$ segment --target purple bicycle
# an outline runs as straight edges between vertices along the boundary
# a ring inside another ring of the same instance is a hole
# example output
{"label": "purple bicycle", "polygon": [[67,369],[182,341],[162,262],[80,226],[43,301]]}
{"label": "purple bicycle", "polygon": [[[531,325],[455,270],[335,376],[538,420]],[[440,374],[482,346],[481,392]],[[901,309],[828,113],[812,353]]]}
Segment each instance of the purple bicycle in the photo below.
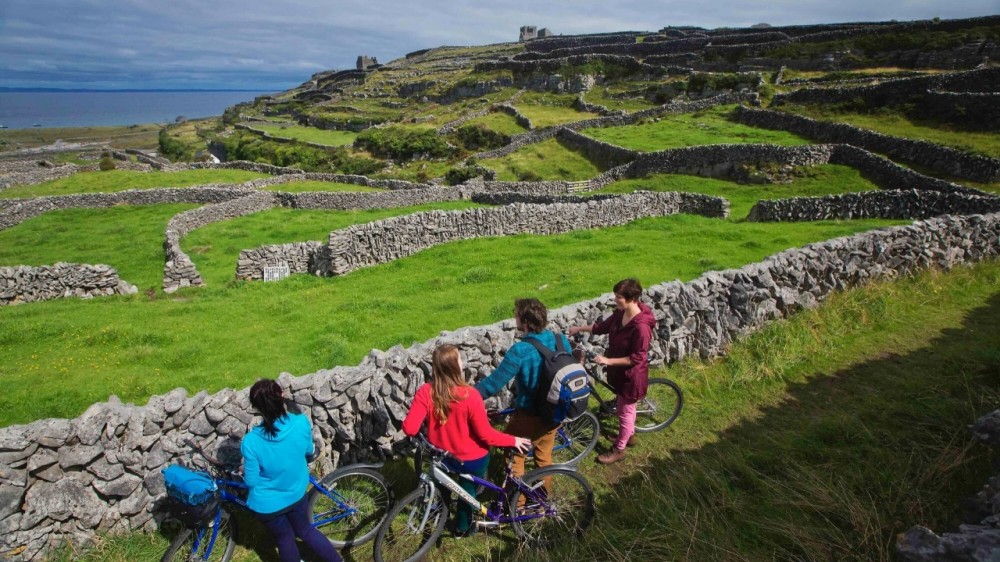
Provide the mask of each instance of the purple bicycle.
{"label": "purple bicycle", "polygon": [[[508,462],[503,480],[499,485],[474,476],[451,472],[443,461],[450,454],[432,445],[422,436],[417,436],[417,457],[430,456],[424,466],[417,489],[406,496],[393,507],[379,529],[374,546],[374,557],[377,562],[416,561],[422,559],[435,544],[445,528],[450,502],[445,500],[444,490],[454,500],[465,502],[473,508],[474,517],[473,524],[480,528],[496,528],[510,523],[518,536],[530,547],[544,548],[582,534],[589,527],[594,515],[594,494],[588,481],[569,465],[552,465],[529,472],[518,479],[511,474],[512,462]],[[483,502],[464,491],[456,481],[460,478],[468,479],[484,489],[491,498]]]}

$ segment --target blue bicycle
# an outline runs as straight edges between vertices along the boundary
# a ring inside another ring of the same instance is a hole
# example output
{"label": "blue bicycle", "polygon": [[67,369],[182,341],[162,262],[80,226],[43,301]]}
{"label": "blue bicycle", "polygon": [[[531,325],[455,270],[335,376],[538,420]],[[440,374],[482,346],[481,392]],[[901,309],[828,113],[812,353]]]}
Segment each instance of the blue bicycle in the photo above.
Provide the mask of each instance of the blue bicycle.
{"label": "blue bicycle", "polygon": [[[575,466],[585,457],[594,450],[600,436],[600,423],[597,417],[588,411],[574,420],[565,422],[559,426],[556,433],[552,456],[553,463]],[[501,430],[509,417],[515,410],[512,406],[501,410],[487,412],[492,425]],[[533,457],[533,451],[529,451],[528,458]]]}
{"label": "blue bicycle", "polygon": [[[373,539],[393,502],[393,493],[386,478],[377,470],[381,466],[374,464],[355,464],[335,470],[319,480],[310,473],[309,509],[314,525],[338,548],[363,544]],[[238,526],[233,510],[248,510],[246,502],[248,487],[233,469],[212,457],[191,441],[185,440],[186,444],[209,462],[209,472],[219,490],[210,501],[194,508],[184,506],[174,513],[173,521],[182,525],[162,558],[161,562],[184,561],[207,561],[228,562],[234,553]]]}

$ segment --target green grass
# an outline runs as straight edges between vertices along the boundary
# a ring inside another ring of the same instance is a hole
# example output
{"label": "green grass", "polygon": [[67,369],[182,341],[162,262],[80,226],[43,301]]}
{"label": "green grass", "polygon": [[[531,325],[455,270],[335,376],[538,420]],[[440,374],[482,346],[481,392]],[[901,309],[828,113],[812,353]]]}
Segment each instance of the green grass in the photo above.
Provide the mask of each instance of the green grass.
{"label": "green grass", "polygon": [[763,199],[778,199],[792,197],[814,197],[841,193],[878,190],[877,186],[861,176],[856,169],[841,165],[826,164],[812,167],[806,167],[799,169],[804,175],[787,184],[764,184],[742,185],[719,179],[673,174],[662,174],[640,179],[622,180],[609,185],[597,193],[627,193],[637,190],[691,192],[722,197],[730,201],[730,220],[743,220],[756,202]]}
{"label": "green grass", "polygon": [[[728,356],[708,363],[690,360],[652,373],[679,381],[685,393],[685,409],[675,424],[662,432],[641,435],[624,462],[608,467],[585,461],[579,468],[596,490],[597,517],[585,536],[540,553],[522,549],[509,529],[459,541],[445,537],[428,558],[436,562],[475,560],[689,560],[693,561],[816,560],[894,561],[894,536],[918,523],[941,533],[958,527],[962,498],[976,493],[992,473],[989,449],[971,441],[966,425],[996,407],[1000,356],[1000,263],[993,261],[944,273],[932,271],[910,278],[834,295],[822,307],[774,324],[734,344]],[[64,550],[56,561],[115,562],[158,559],[168,544],[161,536],[138,534],[102,539],[92,552]],[[265,531],[248,523],[234,560],[245,562],[274,556]],[[347,560],[370,561],[371,545],[347,554]],[[404,478],[397,485],[397,495],[413,484]],[[407,464],[396,462],[386,467],[391,472]],[[602,433],[613,429],[606,419]]]}
{"label": "green grass", "polygon": [[[584,94],[584,98],[587,102],[605,106],[611,109],[625,110],[631,113],[632,112],[649,109],[658,105],[637,94],[635,96],[626,98],[612,97],[610,94],[621,88],[601,87],[596,87]],[[639,84],[629,83],[630,87],[629,90],[633,90],[638,89]]]}
{"label": "green grass", "polygon": [[17,186],[0,192],[0,198],[18,198],[100,192],[105,193],[136,189],[143,189],[161,187],[187,187],[215,183],[240,183],[267,176],[267,174],[237,170],[225,170],[196,169],[173,172],[120,170],[85,172],[33,185]]}
{"label": "green grass", "polygon": [[[741,266],[787,248],[890,224],[885,221],[822,222],[773,225],[729,222],[684,215],[637,221],[626,226],[547,237],[529,235],[463,241],[429,249],[408,258],[329,279],[301,275],[276,283],[225,283],[234,270],[237,251],[264,243],[323,238],[317,233],[294,237],[282,230],[273,238],[248,242],[216,236],[199,242],[196,230],[183,243],[208,280],[208,287],[182,290],[172,295],[113,297],[83,301],[68,299],[0,309],[0,377],[7,383],[0,401],[0,425],[51,417],[73,417],[110,394],[139,403],[180,386],[193,391],[245,386],[261,376],[274,376],[283,370],[300,375],[336,365],[355,365],[370,349],[427,340],[443,330],[491,323],[510,316],[510,303],[519,296],[537,296],[554,308],[601,294],[624,275],[635,275],[648,284],[677,278],[691,279],[705,271]],[[162,226],[144,242],[132,239],[133,244],[151,248],[162,240]],[[656,256],[631,261],[627,273],[620,266],[625,256]],[[149,261],[149,270],[162,271],[162,255]],[[32,263],[52,261],[52,256],[38,256]],[[215,228],[228,228],[230,223],[218,223]]]}
{"label": "green grass", "polygon": [[578,111],[572,108],[571,105],[575,99],[574,95],[541,94],[529,92],[522,96],[512,104],[517,108],[519,112],[531,120],[532,124],[535,128],[542,128],[550,126],[564,124],[597,117],[597,114]]}
{"label": "green grass", "polygon": [[327,130],[295,125],[275,125],[253,124],[253,129],[262,130],[275,137],[289,138],[300,141],[330,146],[340,146],[352,144],[357,136],[356,132],[335,130]]}
{"label": "green grass", "polygon": [[596,139],[627,148],[649,152],[667,149],[712,144],[735,143],[766,143],[790,146],[810,144],[808,140],[788,132],[755,128],[729,121],[727,117],[734,106],[720,106],[703,112],[674,115],[664,115],[657,121],[649,121],[641,124],[616,127],[583,129],[582,133]]}
{"label": "green grass", "polygon": [[287,209],[283,208],[265,211],[223,222],[210,224],[192,232],[182,240],[182,248],[191,256],[207,285],[221,286],[234,280],[236,262],[240,250],[254,248],[265,245],[313,240],[326,241],[331,231],[357,224],[362,224],[390,217],[430,210],[450,210],[474,208],[484,206],[466,201],[432,203],[408,207],[368,210],[339,211]]}
{"label": "green grass", "polygon": [[164,257],[163,244],[165,228],[171,217],[198,205],[177,204],[146,206],[117,206],[105,209],[73,209],[50,212],[0,232],[0,266],[31,265],[51,265],[58,262],[111,265],[117,269],[121,278],[144,290],[152,287],[158,290],[162,286]]}
{"label": "green grass", "polygon": [[511,154],[500,158],[479,160],[480,165],[497,171],[497,180],[506,181],[516,181],[520,178],[529,178],[526,174],[532,174],[537,178],[548,180],[559,180],[578,181],[592,178],[601,173],[601,169],[578,152],[566,148],[553,138],[542,142],[528,145]]}
{"label": "green grass", "polygon": [[958,130],[940,123],[914,120],[898,113],[877,113],[865,114],[832,110],[823,106],[784,105],[780,110],[820,120],[846,123],[888,135],[926,141],[968,152],[981,154],[993,158],[1000,158],[1000,135],[995,133]]}
{"label": "green grass", "polygon": [[356,184],[348,184],[342,183],[308,180],[306,181],[298,181],[271,185],[263,188],[270,191],[299,193],[308,192],[369,192],[384,191],[384,190]]}
{"label": "green grass", "polygon": [[519,125],[514,117],[502,112],[495,111],[488,114],[486,116],[478,117],[467,122],[468,125],[482,124],[488,129],[511,136],[527,132],[527,129]]}
{"label": "green grass", "polygon": [[97,127],[9,129],[0,129],[0,147],[5,140],[13,148],[31,148],[48,145],[60,140],[66,143],[108,143],[111,147],[120,148],[157,149],[158,145],[158,134],[162,126],[155,124]]}

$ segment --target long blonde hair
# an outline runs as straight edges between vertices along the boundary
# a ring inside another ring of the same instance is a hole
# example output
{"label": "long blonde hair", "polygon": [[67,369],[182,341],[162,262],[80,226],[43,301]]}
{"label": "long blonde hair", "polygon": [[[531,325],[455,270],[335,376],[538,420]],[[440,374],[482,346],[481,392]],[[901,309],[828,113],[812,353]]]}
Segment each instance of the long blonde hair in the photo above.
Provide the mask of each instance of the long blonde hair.
{"label": "long blonde hair", "polygon": [[432,374],[430,383],[432,391],[433,414],[442,426],[446,423],[450,410],[451,403],[455,398],[455,387],[470,387],[465,380],[461,369],[459,352],[457,346],[450,344],[442,344],[435,349],[432,355]]}

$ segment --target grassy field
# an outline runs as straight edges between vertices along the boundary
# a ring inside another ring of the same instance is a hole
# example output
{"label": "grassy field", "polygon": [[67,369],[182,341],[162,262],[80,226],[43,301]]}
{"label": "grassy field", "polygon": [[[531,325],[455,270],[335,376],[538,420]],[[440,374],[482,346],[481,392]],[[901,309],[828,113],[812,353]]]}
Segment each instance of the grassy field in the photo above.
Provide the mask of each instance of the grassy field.
{"label": "grassy field", "polygon": [[60,140],[66,143],[106,144],[113,147],[122,148],[154,149],[158,147],[158,134],[162,126],[155,124],[97,127],[62,128],[0,129],[0,146],[6,145],[8,149],[17,148],[33,148],[50,145]]}
{"label": "grassy field", "polygon": [[[288,214],[272,211],[260,215],[262,235],[257,239],[232,241],[220,235],[203,237],[200,230],[185,238],[184,245],[206,277],[208,286],[164,296],[155,289],[151,294],[80,301],[71,299],[0,309],[0,345],[5,357],[0,369],[7,390],[0,399],[0,425],[51,417],[72,417],[111,394],[136,403],[178,387],[213,391],[226,387],[242,387],[262,376],[274,376],[283,370],[299,375],[335,365],[355,365],[369,349],[427,340],[443,330],[491,323],[509,316],[513,298],[535,295],[554,308],[601,294],[624,274],[619,263],[623,255],[657,257],[631,263],[628,272],[648,284],[678,278],[687,280],[709,270],[737,267],[784,249],[889,224],[885,221],[755,224],[682,216],[640,220],[626,226],[547,237],[522,235],[511,238],[470,240],[433,248],[401,260],[331,279],[297,276],[278,283],[229,283],[238,250],[263,244],[323,238],[332,223],[325,220],[300,236],[287,231]],[[123,277],[143,289],[158,285],[162,264],[162,227],[170,213],[165,212],[144,238],[121,236],[121,242],[148,256],[140,272],[121,266]],[[0,247],[32,247],[33,254],[6,258],[21,263],[41,264],[69,258],[60,245],[20,245],[17,236],[26,236],[44,216],[0,233]],[[102,235],[82,235],[83,223],[76,220],[72,231],[83,246],[106,244]],[[240,230],[240,223],[233,221],[209,227]],[[117,259],[99,260],[118,266]]]}
{"label": "grassy field", "polygon": [[511,136],[527,132],[527,129],[519,125],[513,116],[501,112],[492,112],[484,116],[470,120],[467,124],[472,125],[481,124],[491,130]]}
{"label": "grassy field", "polygon": [[[510,530],[482,533],[462,541],[446,537],[427,559],[436,562],[475,560],[682,560],[699,561],[812,560],[894,561],[894,536],[918,523],[940,532],[958,526],[962,498],[977,492],[991,473],[989,449],[973,443],[965,425],[996,406],[1000,357],[1000,263],[990,262],[945,273],[932,270],[911,278],[834,295],[823,306],[775,324],[735,344],[727,357],[710,362],[688,361],[651,374],[676,379],[685,391],[685,408],[677,422],[663,432],[642,435],[624,462],[606,468],[587,461],[580,466],[596,491],[597,518],[586,536],[541,553],[521,548]],[[64,550],[53,561],[118,562],[158,559],[168,544],[159,534],[104,538],[91,551]],[[234,559],[240,562],[274,559],[274,549],[257,523],[247,521]],[[343,554],[348,561],[371,560],[370,544]],[[412,479],[397,479],[397,495],[412,488]],[[386,467],[391,474],[404,474],[405,461]]]}
{"label": "grassy field", "polygon": [[275,137],[288,138],[300,141],[330,146],[340,146],[352,144],[357,136],[357,133],[349,131],[327,130],[295,125],[272,125],[254,124],[252,128],[266,132]]}
{"label": "grassy field", "polygon": [[479,160],[479,164],[497,172],[496,179],[500,181],[535,180],[557,180],[578,181],[592,178],[603,171],[578,152],[565,147],[552,137],[551,139],[525,146],[513,153],[499,158]]}
{"label": "grassy field", "polygon": [[15,186],[0,192],[0,198],[20,198],[87,193],[107,193],[135,189],[145,189],[161,187],[188,187],[212,183],[217,184],[242,183],[267,176],[267,174],[238,170],[208,170],[195,169],[175,172],[119,170],[80,172],[69,176],[32,185]]}
{"label": "grassy field", "polygon": [[710,144],[737,143],[766,143],[790,146],[809,144],[808,140],[788,132],[760,129],[730,122],[727,117],[734,106],[720,106],[709,110],[701,112],[675,115],[665,115],[655,121],[651,120],[643,124],[615,127],[583,129],[582,133],[595,139],[631,149],[649,152],[667,149]]}
{"label": "grassy field", "polygon": [[913,120],[897,113],[855,113],[832,110],[824,106],[787,105],[779,107],[781,110],[820,120],[851,124],[859,127],[894,136],[927,141],[968,152],[981,154],[993,158],[1000,158],[1000,136],[996,133],[957,130],[939,123]]}

